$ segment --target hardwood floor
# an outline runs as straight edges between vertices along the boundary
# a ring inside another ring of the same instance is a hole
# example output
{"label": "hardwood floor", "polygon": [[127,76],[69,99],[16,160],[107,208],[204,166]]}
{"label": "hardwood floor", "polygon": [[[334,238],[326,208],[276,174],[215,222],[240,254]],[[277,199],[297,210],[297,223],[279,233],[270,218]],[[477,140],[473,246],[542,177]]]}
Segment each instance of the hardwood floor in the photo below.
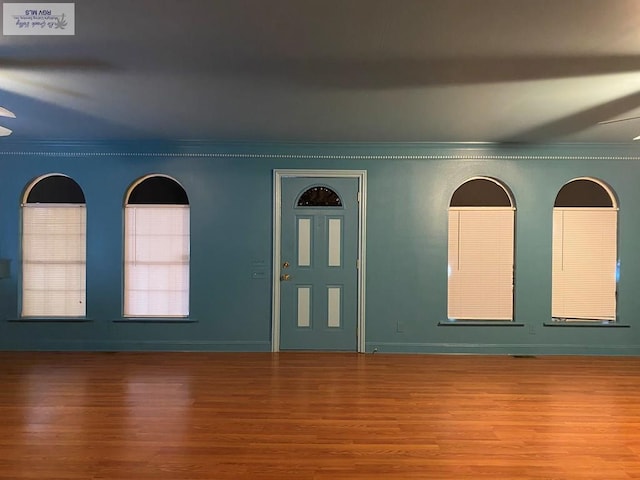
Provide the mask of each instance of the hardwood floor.
{"label": "hardwood floor", "polygon": [[201,353],[0,353],[0,479],[129,479],[297,479],[627,479],[640,478],[640,358],[582,357],[523,358],[482,356],[384,355],[285,353],[277,354]]}

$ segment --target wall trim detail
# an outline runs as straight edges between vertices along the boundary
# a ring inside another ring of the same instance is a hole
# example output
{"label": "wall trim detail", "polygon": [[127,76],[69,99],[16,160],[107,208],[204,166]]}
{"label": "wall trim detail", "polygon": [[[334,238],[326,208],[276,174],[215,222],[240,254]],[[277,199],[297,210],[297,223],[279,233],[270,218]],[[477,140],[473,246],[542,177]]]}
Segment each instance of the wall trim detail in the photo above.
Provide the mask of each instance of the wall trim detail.
{"label": "wall trim detail", "polygon": [[459,155],[447,154],[346,154],[318,154],[296,153],[274,153],[270,154],[258,153],[201,152],[118,152],[70,151],[65,152],[47,151],[0,151],[0,155],[7,156],[73,157],[178,157],[252,159],[310,159],[333,160],[438,160],[611,160],[640,160],[640,156],[632,156],[614,155],[610,156],[596,155],[523,155],[497,154],[463,154]]}
{"label": "wall trim detail", "polygon": [[105,351],[110,352],[133,351],[219,352],[271,352],[271,342],[253,341],[175,341],[153,340],[146,341],[141,340],[105,341],[79,340],[66,340],[40,339],[37,341],[18,344],[14,343],[10,345],[5,343],[0,343],[0,349],[6,351]]}
{"label": "wall trim detail", "polygon": [[366,353],[412,353],[435,354],[468,354],[491,355],[534,355],[538,356],[547,355],[612,355],[637,356],[640,352],[640,345],[608,345],[604,346],[567,344],[485,344],[463,343],[421,343],[409,342],[405,343],[389,342],[366,342]]}

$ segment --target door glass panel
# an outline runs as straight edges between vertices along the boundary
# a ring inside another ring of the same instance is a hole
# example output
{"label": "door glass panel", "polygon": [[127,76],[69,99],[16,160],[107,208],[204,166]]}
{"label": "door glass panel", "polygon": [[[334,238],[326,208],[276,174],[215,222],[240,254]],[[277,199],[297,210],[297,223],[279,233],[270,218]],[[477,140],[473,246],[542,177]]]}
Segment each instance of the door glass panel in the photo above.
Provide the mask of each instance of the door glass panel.
{"label": "door glass panel", "polygon": [[341,308],[341,287],[328,287],[328,326],[332,328],[340,327],[341,323],[341,314],[340,316]]}
{"label": "door glass panel", "polygon": [[329,230],[328,249],[328,266],[333,267],[339,267],[341,264],[341,228],[342,222],[340,218],[331,218],[328,223]]}
{"label": "door glass panel", "polygon": [[321,186],[316,186],[308,189],[301,195],[297,203],[297,207],[341,207],[342,203],[340,197],[334,191],[327,187]]}
{"label": "door glass panel", "polygon": [[298,218],[298,266],[310,266],[311,262],[311,219],[307,218]]}
{"label": "door glass panel", "polygon": [[297,326],[302,328],[310,326],[310,307],[311,287],[298,287],[298,297],[297,320]]}

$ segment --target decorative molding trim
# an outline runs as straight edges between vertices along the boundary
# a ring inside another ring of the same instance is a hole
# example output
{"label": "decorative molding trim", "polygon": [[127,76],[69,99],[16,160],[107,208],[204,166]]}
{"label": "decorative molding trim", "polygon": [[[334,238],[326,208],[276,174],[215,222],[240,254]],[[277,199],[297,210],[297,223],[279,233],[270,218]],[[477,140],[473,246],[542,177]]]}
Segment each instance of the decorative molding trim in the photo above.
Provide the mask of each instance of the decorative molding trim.
{"label": "decorative molding trim", "polygon": [[[319,154],[293,153],[241,153],[219,152],[98,152],[94,151],[78,152],[30,151],[0,151],[0,155],[5,156],[73,157],[177,157],[214,158],[287,159],[353,160],[482,160],[604,160],[608,161],[619,160],[640,160],[640,156],[634,156],[614,155],[610,156],[598,155],[524,155],[498,154],[473,154],[455,155],[421,154]],[[450,149],[456,149],[453,145]]]}
{"label": "decorative molding trim", "polygon": [[254,140],[172,139],[149,138],[132,140],[89,139],[85,140],[28,140],[12,139],[4,141],[0,157],[18,156],[84,158],[99,157],[113,157],[136,158],[154,157],[243,159],[307,159],[330,160],[467,160],[597,160],[604,161],[627,160],[640,160],[640,153],[635,142],[617,143],[546,143],[452,142],[303,142]]}

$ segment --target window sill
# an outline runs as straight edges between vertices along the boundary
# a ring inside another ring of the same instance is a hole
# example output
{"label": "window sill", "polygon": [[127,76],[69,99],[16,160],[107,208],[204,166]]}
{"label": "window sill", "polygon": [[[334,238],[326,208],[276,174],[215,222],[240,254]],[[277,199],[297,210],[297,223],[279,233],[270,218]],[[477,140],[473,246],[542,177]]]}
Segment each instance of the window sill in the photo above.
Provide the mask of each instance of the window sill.
{"label": "window sill", "polygon": [[125,317],[121,318],[115,319],[112,321],[115,323],[196,323],[199,321],[197,319],[184,317]]}
{"label": "window sill", "polygon": [[452,321],[448,320],[446,321],[440,321],[437,326],[459,326],[463,327],[470,326],[478,326],[485,327],[489,326],[512,327],[523,327],[526,325],[524,323],[516,322],[508,320],[456,320]]}
{"label": "window sill", "polygon": [[600,328],[629,328],[632,326],[628,324],[623,324],[613,321],[575,321],[557,320],[548,322],[544,322],[544,327],[576,327],[587,328],[591,327]]}
{"label": "window sill", "polygon": [[75,323],[92,322],[94,319],[83,317],[23,317],[19,318],[14,318],[8,319],[9,322],[24,323],[36,323],[40,322],[45,323],[49,322],[58,323]]}

